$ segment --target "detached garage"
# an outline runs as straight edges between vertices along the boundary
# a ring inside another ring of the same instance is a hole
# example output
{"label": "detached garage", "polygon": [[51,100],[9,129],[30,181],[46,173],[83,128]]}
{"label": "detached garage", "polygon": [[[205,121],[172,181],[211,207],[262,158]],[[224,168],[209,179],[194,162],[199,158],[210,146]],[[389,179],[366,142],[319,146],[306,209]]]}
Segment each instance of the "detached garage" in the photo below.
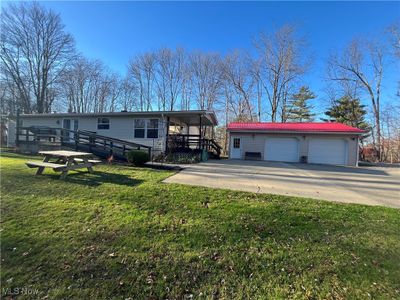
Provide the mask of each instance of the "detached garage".
{"label": "detached garage", "polygon": [[230,140],[229,154],[230,158],[243,159],[258,159],[270,161],[293,162],[357,166],[358,162],[358,149],[359,137],[365,131],[340,123],[260,123],[230,123],[227,130],[229,134]]}

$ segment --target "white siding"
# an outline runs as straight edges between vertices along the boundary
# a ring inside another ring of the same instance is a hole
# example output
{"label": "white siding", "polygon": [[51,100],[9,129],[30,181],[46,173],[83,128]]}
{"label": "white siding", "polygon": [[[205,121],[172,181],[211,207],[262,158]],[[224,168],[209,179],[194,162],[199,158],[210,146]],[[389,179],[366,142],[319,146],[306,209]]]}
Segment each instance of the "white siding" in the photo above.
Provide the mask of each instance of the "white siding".
{"label": "white siding", "polygon": [[62,119],[54,118],[29,118],[21,117],[21,121],[22,121],[21,125],[22,127],[39,126],[43,126],[57,128],[61,128],[62,126]]}
{"label": "white siding", "polygon": [[107,117],[110,121],[110,129],[97,129],[98,117],[72,117],[66,118],[48,117],[38,118],[20,117],[23,121],[22,127],[39,126],[44,126],[56,128],[61,128],[63,123],[63,119],[79,120],[79,130],[85,130],[94,132],[97,134],[119,139],[125,140],[152,147],[154,152],[160,152],[165,150],[166,122],[161,118],[151,117],[142,119],[158,119],[159,121],[158,127],[159,127],[157,139],[147,138],[134,138],[134,117]]}

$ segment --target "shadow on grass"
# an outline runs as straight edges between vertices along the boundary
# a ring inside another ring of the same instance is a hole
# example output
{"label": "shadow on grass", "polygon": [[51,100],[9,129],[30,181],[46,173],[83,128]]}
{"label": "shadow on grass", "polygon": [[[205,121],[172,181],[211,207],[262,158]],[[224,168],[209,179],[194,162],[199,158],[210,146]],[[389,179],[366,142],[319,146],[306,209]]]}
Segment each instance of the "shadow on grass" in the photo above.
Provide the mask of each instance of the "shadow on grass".
{"label": "shadow on grass", "polygon": [[0,157],[6,158],[17,159],[27,159],[38,158],[42,158],[42,156],[38,155],[38,154],[22,153],[17,153],[16,151],[8,149],[0,148]]}
{"label": "shadow on grass", "polygon": [[[98,171],[94,171],[94,173],[89,173],[86,171],[76,171],[76,172],[68,174],[65,180],[66,182],[83,185],[92,186],[99,186],[105,183],[109,183],[119,185],[123,185],[132,187],[141,184],[144,180],[134,179],[127,175],[113,173],[109,173]],[[52,178],[56,180],[61,180],[58,175],[53,175]]]}
{"label": "shadow on grass", "polygon": [[[234,210],[202,208],[197,222],[192,225],[178,221],[181,216],[178,211],[171,212],[177,219],[164,219],[165,223],[149,222],[130,223],[117,228],[110,226],[105,230],[86,232],[60,238],[55,235],[48,234],[42,237],[11,234],[7,232],[2,241],[2,252],[6,257],[7,278],[12,276],[19,285],[24,279],[30,284],[35,282],[24,271],[38,265],[37,261],[42,261],[40,268],[35,271],[35,277],[39,278],[43,295],[52,291],[55,279],[65,298],[75,291],[68,288],[72,283],[78,292],[94,292],[93,286],[102,286],[96,297],[106,298],[134,296],[135,299],[164,298],[184,299],[187,293],[198,293],[205,290],[216,293],[225,292],[227,298],[235,298],[242,287],[252,284],[266,290],[274,286],[278,287],[264,298],[274,298],[274,292],[279,292],[282,299],[290,296],[284,286],[302,284],[315,285],[314,278],[319,278],[323,289],[329,290],[332,283],[348,288],[352,286],[355,277],[360,278],[371,287],[367,292],[374,291],[373,282],[377,282],[392,292],[396,286],[396,255],[389,252],[386,248],[367,243],[351,243],[356,238],[362,238],[365,228],[373,229],[376,237],[382,239],[388,234],[384,229],[369,227],[367,219],[363,225],[351,217],[355,214],[362,214],[365,208],[361,207],[340,211],[341,219],[329,215],[329,207],[322,206],[322,215],[304,210],[283,209],[278,205],[250,208],[244,205]],[[258,299],[262,291],[246,287],[248,295]],[[351,287],[348,295],[343,291],[342,298],[355,298]],[[385,268],[389,269],[390,276],[380,279]],[[25,249],[32,249],[28,256],[23,256]],[[129,285],[118,285],[118,282],[129,282]],[[73,247],[64,247],[65,243],[72,243]],[[389,295],[380,290],[382,298]],[[377,266],[370,264],[375,260],[379,261]],[[218,284],[222,279],[227,282],[223,285]],[[341,225],[346,219],[349,226]],[[110,256],[115,250],[117,257]],[[361,262],[368,262],[367,267]],[[395,233],[391,230],[392,239]],[[323,298],[324,292],[319,295]]]}

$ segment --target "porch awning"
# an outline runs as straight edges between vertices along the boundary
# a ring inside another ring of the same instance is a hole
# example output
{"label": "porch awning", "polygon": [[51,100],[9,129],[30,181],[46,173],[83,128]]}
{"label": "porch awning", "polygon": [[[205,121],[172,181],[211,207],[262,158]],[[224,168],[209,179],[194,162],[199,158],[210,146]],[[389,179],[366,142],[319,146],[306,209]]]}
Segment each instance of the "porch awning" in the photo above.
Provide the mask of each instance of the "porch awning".
{"label": "porch awning", "polygon": [[170,120],[171,124],[181,125],[178,123],[185,123],[186,125],[193,126],[199,126],[200,124],[204,126],[213,126],[218,124],[214,112],[204,111],[181,111],[177,112],[169,112],[165,114],[171,118]]}

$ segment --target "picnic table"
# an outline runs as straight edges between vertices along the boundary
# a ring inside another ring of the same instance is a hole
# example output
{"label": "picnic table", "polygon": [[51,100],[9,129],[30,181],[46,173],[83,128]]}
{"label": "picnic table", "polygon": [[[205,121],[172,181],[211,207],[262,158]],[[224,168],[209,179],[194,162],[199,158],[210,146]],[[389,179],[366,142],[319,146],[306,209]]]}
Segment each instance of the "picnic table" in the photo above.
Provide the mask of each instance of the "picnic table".
{"label": "picnic table", "polygon": [[[87,168],[88,172],[92,174],[93,170],[92,167],[96,164],[102,162],[98,160],[90,159],[90,157],[94,154],[90,153],[73,151],[58,150],[56,151],[41,151],[38,153],[44,156],[44,157],[42,162],[34,161],[27,162],[26,165],[31,168],[37,168],[36,176],[42,174],[45,168],[50,168],[57,172],[61,172],[60,178],[65,179],[69,171],[78,169]],[[56,160],[52,162],[51,160]]]}

